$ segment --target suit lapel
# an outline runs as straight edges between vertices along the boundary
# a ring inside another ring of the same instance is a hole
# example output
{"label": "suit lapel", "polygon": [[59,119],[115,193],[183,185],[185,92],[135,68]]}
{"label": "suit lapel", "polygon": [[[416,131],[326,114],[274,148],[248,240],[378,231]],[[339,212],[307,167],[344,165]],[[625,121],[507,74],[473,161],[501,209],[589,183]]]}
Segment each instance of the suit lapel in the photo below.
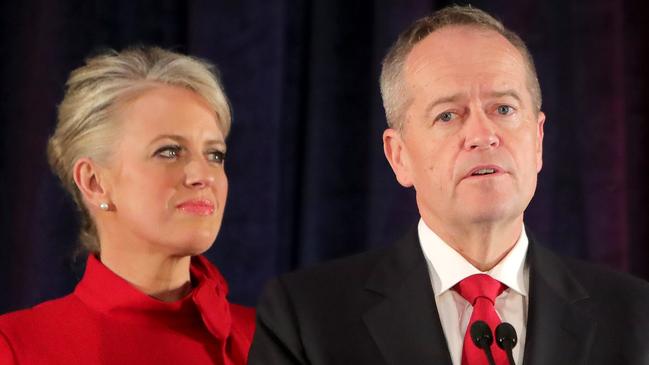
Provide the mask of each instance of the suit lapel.
{"label": "suit lapel", "polygon": [[436,307],[426,262],[420,247],[416,229],[412,229],[384,258],[375,268],[366,284],[366,290],[382,295],[384,298],[366,312],[363,319],[372,337],[388,364],[452,364]]}
{"label": "suit lapel", "polygon": [[561,261],[555,255],[530,241],[529,257],[530,263],[530,297],[524,363],[528,365],[551,364],[555,365],[568,364],[573,365],[586,364],[595,333],[596,323],[590,315],[590,300],[587,292],[570,273]]}

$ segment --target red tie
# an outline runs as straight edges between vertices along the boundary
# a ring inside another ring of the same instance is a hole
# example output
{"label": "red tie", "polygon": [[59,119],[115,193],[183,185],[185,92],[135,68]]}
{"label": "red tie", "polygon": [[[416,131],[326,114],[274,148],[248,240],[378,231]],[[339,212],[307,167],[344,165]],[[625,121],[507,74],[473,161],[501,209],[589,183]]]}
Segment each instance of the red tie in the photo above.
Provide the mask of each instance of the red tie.
{"label": "red tie", "polygon": [[[476,365],[489,364],[485,352],[485,351],[477,347],[473,342],[470,335],[470,329],[472,324],[476,321],[481,320],[487,323],[493,333],[498,325],[501,321],[494,308],[495,298],[505,290],[506,286],[488,275],[484,274],[475,274],[464,279],[457,284],[453,289],[457,292],[473,306],[473,311],[471,315],[464,339],[462,354],[462,365]],[[506,353],[496,345],[495,339],[490,348],[496,365],[507,365],[508,361]]]}

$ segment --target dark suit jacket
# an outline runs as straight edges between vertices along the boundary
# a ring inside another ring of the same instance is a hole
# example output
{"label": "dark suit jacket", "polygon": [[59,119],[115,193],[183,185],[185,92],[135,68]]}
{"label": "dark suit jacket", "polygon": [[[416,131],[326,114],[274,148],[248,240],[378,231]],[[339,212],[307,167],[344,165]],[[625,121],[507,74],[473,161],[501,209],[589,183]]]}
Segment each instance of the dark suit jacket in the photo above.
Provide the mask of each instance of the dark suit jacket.
{"label": "dark suit jacket", "polygon": [[[396,365],[437,364],[451,364],[450,356],[437,311],[427,266],[414,229],[392,247],[347,258],[311,269],[286,275],[269,283],[258,306],[256,332],[249,357],[249,364],[324,364],[331,365],[392,364]],[[576,365],[615,364],[649,364],[649,284],[644,281],[578,261],[559,258],[530,239],[528,258],[530,266],[530,294],[524,364]]]}

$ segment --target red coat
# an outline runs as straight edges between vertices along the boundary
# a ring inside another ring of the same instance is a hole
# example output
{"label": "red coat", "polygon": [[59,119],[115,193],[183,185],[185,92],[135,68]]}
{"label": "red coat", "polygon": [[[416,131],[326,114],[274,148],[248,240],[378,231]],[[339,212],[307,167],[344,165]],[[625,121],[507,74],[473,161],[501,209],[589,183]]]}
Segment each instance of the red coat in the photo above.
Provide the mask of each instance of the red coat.
{"label": "red coat", "polygon": [[192,258],[191,273],[194,288],[191,294],[175,302],[165,303],[143,294],[107,268],[92,255],[88,259],[85,274],[73,293],[62,298],[42,303],[32,308],[7,314],[0,317],[0,364],[221,364],[228,365],[245,364],[254,329],[254,310],[229,303],[226,298],[227,285],[218,270],[202,256]]}

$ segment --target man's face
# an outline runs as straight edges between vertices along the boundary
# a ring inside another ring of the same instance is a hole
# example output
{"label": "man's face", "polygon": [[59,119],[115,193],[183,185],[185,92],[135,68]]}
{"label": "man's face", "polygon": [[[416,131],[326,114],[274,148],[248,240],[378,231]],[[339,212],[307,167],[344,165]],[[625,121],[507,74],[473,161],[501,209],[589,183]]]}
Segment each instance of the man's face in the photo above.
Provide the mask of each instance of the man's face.
{"label": "man's face", "polygon": [[542,165],[543,114],[535,111],[528,85],[528,72],[521,53],[503,37],[496,32],[467,26],[452,26],[435,31],[416,45],[407,57],[403,71],[406,94],[411,100],[406,110],[403,131],[388,129],[384,134],[385,153],[401,185],[415,187],[419,210],[425,222],[433,229],[443,229],[447,225],[465,227],[469,225],[520,220],[535,191],[537,175]]}

